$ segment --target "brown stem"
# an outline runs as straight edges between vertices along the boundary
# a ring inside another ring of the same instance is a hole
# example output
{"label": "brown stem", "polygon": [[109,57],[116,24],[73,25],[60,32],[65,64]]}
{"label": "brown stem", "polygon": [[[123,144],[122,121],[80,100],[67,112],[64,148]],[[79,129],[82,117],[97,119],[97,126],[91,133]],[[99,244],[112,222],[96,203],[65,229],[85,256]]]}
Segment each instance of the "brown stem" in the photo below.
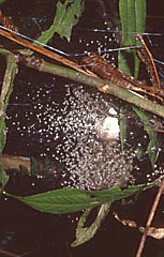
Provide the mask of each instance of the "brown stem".
{"label": "brown stem", "polygon": [[65,58],[62,56],[47,49],[43,47],[32,43],[24,39],[19,38],[16,36],[8,32],[3,30],[4,29],[0,29],[0,35],[1,35],[21,45],[37,52],[44,55],[61,63],[65,65],[83,73],[88,73],[83,70],[82,70],[78,64],[70,60]]}
{"label": "brown stem", "polygon": [[164,189],[164,180],[163,180],[159,189],[158,193],[155,198],[154,203],[150,212],[147,223],[145,229],[144,233],[141,239],[139,247],[137,252],[136,257],[141,257],[144,247],[145,243],[149,228],[153,219],[154,215],[160,200],[162,193]]}

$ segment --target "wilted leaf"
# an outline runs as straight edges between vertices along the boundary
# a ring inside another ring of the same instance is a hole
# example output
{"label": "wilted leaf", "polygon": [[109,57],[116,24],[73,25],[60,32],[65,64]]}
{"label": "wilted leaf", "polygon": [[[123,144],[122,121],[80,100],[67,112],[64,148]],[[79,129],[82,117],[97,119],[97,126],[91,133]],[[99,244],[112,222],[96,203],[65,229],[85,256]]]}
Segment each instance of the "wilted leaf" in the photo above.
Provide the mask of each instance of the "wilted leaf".
{"label": "wilted leaf", "polygon": [[[147,235],[156,239],[160,240],[164,238],[164,228],[153,227],[149,227],[147,234]],[[143,233],[144,233],[145,229],[144,227],[139,227],[139,231]]]}
{"label": "wilted leaf", "polygon": [[90,212],[90,210],[86,210],[81,216],[76,229],[76,237],[75,241],[71,244],[72,247],[76,247],[88,241],[92,238],[93,238],[99,228],[101,224],[101,223],[107,215],[109,211],[111,204],[112,203],[105,203],[107,204],[102,204],[96,217],[95,221],[88,227],[84,227],[85,223]]}
{"label": "wilted leaf", "polygon": [[[114,213],[114,217],[122,224],[125,226],[127,226],[131,228],[138,228],[138,230],[142,233],[146,232],[145,231],[145,228],[141,226],[138,226],[136,222],[134,220],[124,219],[120,219],[120,218],[117,213]],[[147,231],[147,235],[154,238],[159,240],[164,238],[164,228],[158,227],[149,227]]]}

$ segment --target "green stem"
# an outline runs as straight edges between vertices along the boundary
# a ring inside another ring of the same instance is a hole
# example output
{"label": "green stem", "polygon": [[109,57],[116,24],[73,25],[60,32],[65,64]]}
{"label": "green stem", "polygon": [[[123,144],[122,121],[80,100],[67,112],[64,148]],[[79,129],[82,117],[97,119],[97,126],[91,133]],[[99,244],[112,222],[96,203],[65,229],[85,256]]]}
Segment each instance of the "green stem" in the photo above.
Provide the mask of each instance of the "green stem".
{"label": "green stem", "polygon": [[6,109],[10,95],[12,92],[12,90],[13,82],[17,73],[17,65],[14,54],[9,51],[4,49],[0,49],[0,54],[4,55],[6,58],[6,68],[3,80],[2,88],[0,97],[1,101],[1,103],[3,106],[3,111],[6,110]]}
{"label": "green stem", "polygon": [[10,96],[12,92],[13,81],[14,81],[17,71],[17,65],[15,60],[15,56],[9,51],[4,49],[0,49],[0,54],[4,55],[6,58],[6,68],[3,80],[3,82],[0,97],[0,156],[2,155],[2,151],[5,145],[6,140],[6,136],[5,117],[5,113],[9,99]]}
{"label": "green stem", "polygon": [[42,61],[39,65],[35,65],[28,61],[29,62],[23,62],[26,66],[39,70],[40,72],[44,72],[63,77],[86,85],[100,89],[104,86],[105,92],[117,97],[127,102],[135,105],[142,108],[147,111],[164,118],[164,106],[163,106],[152,101],[144,98],[127,90],[116,85],[112,82],[108,80],[106,80],[99,78],[90,76],[73,70],[72,69],[53,64],[42,60]]}

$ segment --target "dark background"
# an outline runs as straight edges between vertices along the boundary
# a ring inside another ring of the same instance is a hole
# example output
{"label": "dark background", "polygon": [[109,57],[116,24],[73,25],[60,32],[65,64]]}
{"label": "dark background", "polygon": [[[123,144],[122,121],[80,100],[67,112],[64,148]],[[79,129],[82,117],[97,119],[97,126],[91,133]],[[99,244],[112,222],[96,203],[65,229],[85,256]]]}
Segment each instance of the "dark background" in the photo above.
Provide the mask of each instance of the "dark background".
{"label": "dark background", "polygon": [[[137,199],[129,199],[129,204],[122,206],[121,203],[116,203],[112,208],[111,212],[102,224],[98,232],[94,238],[87,243],[74,249],[70,248],[70,243],[74,240],[76,224],[80,213],[67,215],[54,215],[37,212],[13,199],[2,196],[0,207],[0,248],[11,254],[14,253],[18,256],[39,257],[46,256],[51,257],[55,256],[64,257],[87,257],[92,256],[96,257],[100,256],[105,257],[110,256],[115,257],[120,257],[124,256],[129,257],[135,256],[141,236],[137,229],[124,226],[114,219],[112,212],[116,210],[122,218],[135,220],[139,226],[145,224],[148,215],[155,195],[157,192],[157,187],[139,195]],[[86,9],[79,24],[74,30],[73,38],[74,44],[69,44],[64,40],[61,46],[61,41],[57,35],[51,43],[70,53],[79,53],[85,49],[90,50],[86,43],[98,37],[103,40],[102,36],[93,32],[87,32],[87,28],[104,28],[102,16],[104,9],[108,10],[110,3],[113,4],[114,11],[110,9],[105,18],[108,22],[110,26],[114,28],[115,26],[112,22],[113,17],[118,17],[118,1],[105,1],[88,0],[86,3]],[[2,6],[2,10],[7,15],[11,15],[17,25],[21,24],[22,33],[28,35],[37,37],[42,29],[46,29],[50,25],[55,9],[54,0],[22,1],[15,0],[11,1],[7,0]],[[164,2],[157,0],[148,1],[147,31],[156,33],[161,32],[161,37],[151,36],[149,42],[155,57],[162,61],[164,60],[163,45],[164,20],[163,13]],[[30,177],[19,172],[13,172],[8,183],[6,190],[14,194],[25,195],[46,191],[55,188],[55,182],[51,179],[38,179],[35,177]],[[160,257],[164,256],[164,241],[147,238],[143,256],[148,257]],[[156,226],[164,226],[163,201],[161,201],[153,225]],[[86,40],[83,45],[78,46],[77,38],[80,36]],[[91,51],[96,51],[97,45],[93,44]],[[159,66],[161,78],[163,74],[163,67]],[[12,150],[19,153],[19,149],[15,149],[16,145],[13,145]],[[12,256],[12,255],[0,253],[0,256]],[[35,16],[36,22],[32,21]],[[46,77],[46,82],[50,78]]]}

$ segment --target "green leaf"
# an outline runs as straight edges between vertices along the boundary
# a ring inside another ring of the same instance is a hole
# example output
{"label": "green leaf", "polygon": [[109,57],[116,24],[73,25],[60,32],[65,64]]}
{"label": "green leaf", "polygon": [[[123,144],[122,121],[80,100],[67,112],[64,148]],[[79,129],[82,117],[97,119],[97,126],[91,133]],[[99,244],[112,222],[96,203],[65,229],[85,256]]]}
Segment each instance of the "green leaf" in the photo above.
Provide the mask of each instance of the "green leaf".
{"label": "green leaf", "polygon": [[0,157],[2,154],[2,152],[6,142],[6,130],[5,121],[4,117],[0,117]]}
{"label": "green leaf", "polygon": [[120,131],[121,147],[122,152],[124,148],[124,144],[126,139],[127,130],[128,126],[128,119],[126,117],[127,109],[123,107],[121,107],[120,112]]}
{"label": "green leaf", "polygon": [[0,191],[2,192],[7,183],[9,179],[9,175],[3,170],[2,171],[1,163],[0,166],[0,182],[1,186]]}
{"label": "green leaf", "polygon": [[[135,36],[136,33],[143,33],[145,29],[146,17],[146,0],[120,0],[119,3],[119,8],[121,21],[122,31],[122,41],[121,46],[135,45],[139,45],[139,42],[136,41]],[[119,57],[118,55],[119,63],[119,68],[124,72],[128,73],[129,74],[133,74],[137,79],[139,68],[139,64],[140,62],[137,56],[136,51],[132,50],[128,50],[123,52],[119,52]]]}
{"label": "green leaf", "polygon": [[144,125],[144,129],[146,130],[149,137],[149,143],[147,149],[149,158],[151,162],[152,168],[154,168],[154,166],[158,158],[159,154],[159,148],[160,144],[157,137],[158,136],[157,132],[153,131],[151,131],[151,128],[149,123],[150,117],[146,113],[134,106],[133,105],[133,109],[136,113],[140,119],[143,123]]}
{"label": "green leaf", "polygon": [[25,175],[29,175],[30,172],[29,171],[24,165],[20,165],[20,170],[21,174]]}
{"label": "green leaf", "polygon": [[144,0],[136,0],[135,3],[135,10],[136,26],[136,32],[139,33],[143,33],[145,31],[146,17],[146,1]]}
{"label": "green leaf", "polygon": [[86,191],[78,189],[60,189],[51,191],[44,193],[28,196],[24,197],[16,196],[9,194],[8,195],[13,197],[19,200],[33,208],[39,211],[51,213],[56,214],[69,213],[79,211],[85,209],[92,208],[105,203],[111,202],[111,203],[117,200],[123,199],[138,192],[152,187],[154,185],[153,183],[149,185],[145,185],[129,186],[126,190],[122,190],[118,187],[114,187],[106,190],[100,191]]}
{"label": "green leaf", "polygon": [[7,0],[0,0],[0,4],[6,1]]}
{"label": "green leaf", "polygon": [[49,158],[46,157],[44,161],[43,170],[44,175],[47,175],[51,173],[52,172],[52,168],[51,167]]}
{"label": "green leaf", "polygon": [[37,175],[41,173],[40,166],[36,159],[32,158],[31,159],[31,172],[33,176]]}
{"label": "green leaf", "polygon": [[88,216],[91,210],[89,209],[84,212],[81,216],[76,229],[76,237],[75,241],[71,244],[72,247],[76,247],[88,241],[92,238],[93,238],[100,226],[102,221],[104,220],[108,213],[110,209],[111,203],[105,203],[107,204],[102,204],[100,208],[96,218],[94,222],[88,227],[84,227],[85,224]]}
{"label": "green leaf", "polygon": [[70,40],[73,26],[75,26],[78,22],[79,18],[81,15],[83,11],[84,7],[84,1],[82,0],[65,0],[64,4],[60,1],[58,1],[57,5],[57,9],[55,17],[53,23],[49,29],[43,32],[42,32],[41,36],[36,40],[45,44],[52,38],[55,32],[57,32],[60,36],[61,37],[65,37],[69,42]]}
{"label": "green leaf", "polygon": [[154,170],[154,166],[159,156],[159,146],[160,146],[159,142],[157,138],[157,133],[155,132],[150,132],[154,134],[155,135],[150,135],[150,133],[148,133],[149,135],[150,140],[147,148],[149,158],[151,162],[152,167]]}
{"label": "green leaf", "polygon": [[138,160],[141,160],[144,154],[144,150],[142,146],[140,145],[138,145],[136,149],[136,156]]}
{"label": "green leaf", "polygon": [[[119,3],[119,8],[121,21],[122,31],[122,41],[121,46],[137,46],[140,44],[139,43],[135,38],[136,33],[143,33],[145,29],[146,17],[146,0],[120,0]],[[130,49],[123,52],[120,51],[118,56],[119,68],[124,72],[130,75],[134,75],[135,79],[136,78],[138,77],[139,67],[140,61],[137,55],[136,50],[132,50]],[[120,122],[120,130],[121,146],[122,150],[123,150],[127,127],[128,125],[126,120],[124,120]],[[122,108],[121,112],[125,112],[127,111]]]}
{"label": "green leaf", "polygon": [[[136,26],[136,32],[140,34],[141,34],[145,31],[146,23],[146,0],[135,0],[135,10]],[[138,76],[140,60],[139,59],[136,55],[135,57],[135,64],[134,77],[137,78]],[[136,46],[140,45],[140,42],[136,41]]]}

